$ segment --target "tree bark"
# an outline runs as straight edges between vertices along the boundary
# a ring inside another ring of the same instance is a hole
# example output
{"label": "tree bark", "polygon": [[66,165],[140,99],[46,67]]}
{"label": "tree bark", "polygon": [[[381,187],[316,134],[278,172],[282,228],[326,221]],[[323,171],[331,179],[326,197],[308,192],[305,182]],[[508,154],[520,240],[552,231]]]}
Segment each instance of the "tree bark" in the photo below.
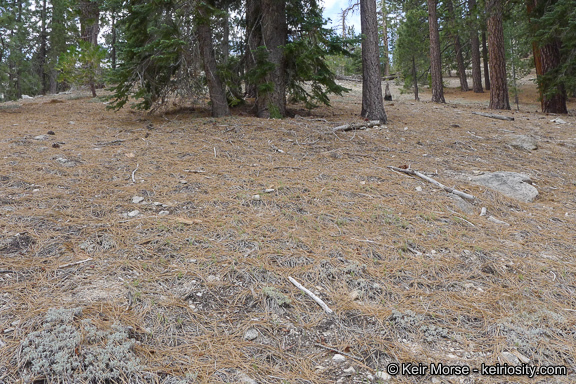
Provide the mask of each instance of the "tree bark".
{"label": "tree bark", "polygon": [[[567,114],[567,94],[564,83],[560,83],[554,86],[547,83],[542,77],[560,65],[561,57],[560,48],[561,50],[561,40],[555,39],[551,42],[541,46],[534,40],[532,44],[534,58],[537,76],[539,80],[538,86],[540,94],[542,112],[547,113],[552,113]],[[534,16],[534,8],[541,4],[543,0],[528,0],[527,5],[529,19]]]}
{"label": "tree bark", "polygon": [[39,58],[39,64],[38,73],[40,77],[41,81],[41,93],[44,95],[48,92],[48,85],[46,69],[47,55],[47,37],[48,37],[46,25],[47,23],[47,0],[42,0],[42,6],[40,20],[41,24],[40,37],[40,44],[38,54]]}
{"label": "tree bark", "polygon": [[489,67],[488,50],[486,40],[486,32],[484,29],[481,34],[482,38],[482,56],[484,73],[485,89],[486,91],[490,90],[490,76]]}
{"label": "tree bark", "polygon": [[487,22],[488,34],[488,44],[490,57],[489,66],[492,77],[491,81],[490,100],[489,109],[510,109],[508,90],[507,83],[504,38],[502,12],[503,8],[502,4],[502,0],[486,0],[486,7],[488,18]]}
{"label": "tree bark", "polygon": [[205,3],[199,3],[197,10],[198,16],[196,20],[198,41],[203,61],[204,70],[207,80],[211,102],[212,116],[217,117],[228,116],[230,113],[224,88],[221,80],[217,72],[217,65],[215,57],[212,39],[212,32],[210,24],[210,17],[209,12],[206,8]]}
{"label": "tree bark", "polygon": [[386,5],[386,0],[382,0],[382,4],[381,11],[382,9],[383,26],[382,24],[383,30],[383,38],[384,60],[383,59],[384,66],[384,74],[386,77],[390,76],[390,72],[389,49],[388,33],[387,22],[387,14],[388,16]]}
{"label": "tree bark", "polygon": [[[245,64],[245,69],[246,73],[249,73],[255,69],[256,65],[256,60],[255,53],[257,48],[262,45],[262,33],[260,24],[261,20],[261,0],[246,0],[246,41]],[[257,98],[257,87],[255,83],[251,78],[246,81],[246,97],[251,98]]]}
{"label": "tree bark", "polygon": [[454,11],[452,0],[446,0],[446,5],[448,12],[450,20],[449,22],[452,29],[450,33],[451,37],[454,41],[454,45],[455,49],[458,72],[461,87],[461,91],[469,91],[469,87],[467,82],[466,69],[463,58],[461,42],[458,34],[456,22],[456,17]]}
{"label": "tree bark", "polygon": [[362,97],[362,107],[361,116],[371,120],[378,120],[382,123],[386,123],[387,119],[383,104],[381,78],[380,71],[378,40],[378,30],[376,12],[376,0],[360,0],[361,30],[363,36],[362,43],[362,66],[363,74]]}
{"label": "tree bark", "polygon": [[480,53],[480,42],[478,36],[478,22],[476,14],[476,0],[468,0],[468,7],[470,11],[469,16],[471,21],[470,26],[470,31],[471,35],[470,39],[471,51],[472,76],[473,84],[473,92],[478,93],[482,93],[483,91],[481,74]]}
{"label": "tree bark", "polygon": [[441,54],[439,32],[437,17],[437,0],[427,0],[428,8],[429,29],[430,37],[430,67],[432,82],[432,102],[445,103],[445,100],[443,92],[441,60]]}
{"label": "tree bark", "polygon": [[[79,0],[78,5],[80,12],[81,39],[95,46],[98,46],[99,24],[100,9],[97,0]],[[95,80],[90,80],[89,84],[92,95],[92,97],[97,97]]]}
{"label": "tree bark", "polygon": [[85,41],[89,42],[94,45],[98,45],[99,25],[99,21],[100,11],[98,2],[95,0],[79,0],[78,5],[80,12],[81,35],[81,39]]}
{"label": "tree bark", "polygon": [[287,37],[286,2],[279,0],[261,0],[262,19],[261,23],[262,35],[262,41],[268,53],[268,61],[274,65],[274,69],[267,74],[264,79],[264,83],[269,84],[273,84],[273,89],[263,89],[261,83],[257,90],[257,113],[259,117],[268,118],[280,118],[286,116],[286,94],[285,61],[283,49],[287,41]]}
{"label": "tree bark", "polygon": [[416,66],[415,62],[415,58],[416,57],[412,56],[412,72],[414,84],[414,96],[416,101],[420,101],[419,97],[418,80]]}

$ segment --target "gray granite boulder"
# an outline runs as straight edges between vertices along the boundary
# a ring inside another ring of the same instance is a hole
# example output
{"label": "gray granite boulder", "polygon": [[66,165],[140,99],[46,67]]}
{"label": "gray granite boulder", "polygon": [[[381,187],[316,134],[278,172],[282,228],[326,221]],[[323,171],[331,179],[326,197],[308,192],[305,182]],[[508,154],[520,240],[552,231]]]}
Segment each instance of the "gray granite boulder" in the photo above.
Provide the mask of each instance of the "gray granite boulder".
{"label": "gray granite boulder", "polygon": [[471,177],[471,182],[475,184],[480,185],[499,192],[507,196],[523,202],[532,202],[538,195],[538,191],[535,187],[531,185],[531,180],[527,175],[513,172],[499,171],[501,172],[488,173],[478,176]]}

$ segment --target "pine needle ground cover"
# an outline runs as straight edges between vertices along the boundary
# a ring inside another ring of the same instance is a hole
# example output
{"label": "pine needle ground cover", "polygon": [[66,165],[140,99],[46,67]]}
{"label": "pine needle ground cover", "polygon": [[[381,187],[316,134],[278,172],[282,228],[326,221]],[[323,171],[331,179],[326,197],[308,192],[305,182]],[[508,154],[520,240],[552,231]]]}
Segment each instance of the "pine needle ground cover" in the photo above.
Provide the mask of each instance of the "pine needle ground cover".
{"label": "pine needle ground cover", "polygon": [[[447,91],[448,105],[410,101],[407,94],[386,105],[389,124],[367,130],[333,133],[332,127],[359,121],[360,91],[351,82],[352,94],[333,100],[333,107],[311,112],[291,106],[301,116],[279,120],[257,119],[244,112],[228,118],[212,119],[201,108],[152,116],[128,110],[109,112],[101,101],[67,94],[0,105],[0,382],[86,383],[91,382],[148,383],[331,383],[388,382],[487,383],[518,382],[567,383],[575,381],[576,351],[576,119],[573,115],[557,117],[535,113],[537,102],[521,104],[521,112],[500,112],[515,121],[495,120],[471,114],[485,109],[489,96]],[[480,369],[481,365],[520,364],[567,367],[567,376],[453,376],[385,375],[389,363],[440,364]],[[475,175],[498,171],[527,173],[540,194],[533,203],[522,203],[469,181]],[[464,201],[420,179],[392,171],[387,166],[409,167],[476,197],[472,202]],[[509,134],[529,135],[538,142],[538,150],[519,150],[506,141]],[[322,299],[334,312],[330,315],[288,280],[289,275]]]}

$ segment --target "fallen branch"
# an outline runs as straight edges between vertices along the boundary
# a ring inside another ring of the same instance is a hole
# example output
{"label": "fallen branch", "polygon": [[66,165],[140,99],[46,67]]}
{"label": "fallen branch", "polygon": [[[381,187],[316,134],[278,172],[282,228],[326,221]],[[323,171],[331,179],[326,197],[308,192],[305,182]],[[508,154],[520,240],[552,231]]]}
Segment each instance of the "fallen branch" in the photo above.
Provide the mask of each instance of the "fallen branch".
{"label": "fallen branch", "polygon": [[319,305],[323,308],[325,312],[329,314],[333,313],[333,311],[318,297],[299,283],[293,278],[289,276],[288,278],[294,285],[300,289],[310,297]]}
{"label": "fallen branch", "polygon": [[193,170],[185,169],[184,172],[197,173],[205,173],[205,171],[201,170]]}
{"label": "fallen branch", "polygon": [[382,124],[381,122],[377,120],[372,120],[374,121],[369,121],[358,123],[352,123],[340,126],[333,128],[333,132],[346,131],[357,130],[361,130],[365,129]]}
{"label": "fallen branch", "polygon": [[96,146],[101,146],[114,145],[118,145],[124,142],[126,140],[120,139],[119,140],[115,140],[107,142],[100,142],[93,144]]}
{"label": "fallen branch", "polygon": [[75,262],[64,264],[59,266],[58,269],[61,269],[85,263],[86,262],[93,260],[92,258],[89,258],[87,259]]}
{"label": "fallen branch", "polygon": [[388,168],[394,170],[392,171],[401,172],[410,175],[416,176],[437,186],[441,188],[447,192],[452,193],[462,198],[469,200],[475,200],[475,197],[471,195],[466,193],[446,186],[431,178],[411,169],[404,169],[391,166],[388,166]]}
{"label": "fallen branch", "polygon": [[490,118],[509,121],[514,121],[514,118],[500,115],[492,114],[477,112],[472,112],[472,114],[478,115]]}

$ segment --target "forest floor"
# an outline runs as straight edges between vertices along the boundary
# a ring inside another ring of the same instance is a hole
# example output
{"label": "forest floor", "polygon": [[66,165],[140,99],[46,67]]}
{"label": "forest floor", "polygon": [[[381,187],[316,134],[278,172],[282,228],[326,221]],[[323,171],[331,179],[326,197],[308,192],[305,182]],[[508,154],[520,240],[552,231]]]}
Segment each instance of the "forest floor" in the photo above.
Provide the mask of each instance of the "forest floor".
{"label": "forest floor", "polygon": [[[344,82],[353,92],[333,99],[331,107],[309,111],[292,105],[296,117],[279,120],[256,119],[245,109],[234,111],[234,117],[214,119],[202,108],[177,108],[161,116],[127,109],[114,113],[101,101],[75,93],[0,103],[0,383],[77,382],[108,379],[136,383],[353,383],[381,381],[395,383],[576,383],[576,101],[570,100],[568,117],[541,114],[534,84],[524,83],[520,97],[520,111],[487,111],[489,95],[446,89],[446,105],[414,100],[392,87],[394,100],[385,104],[389,123],[372,129],[333,133],[334,126],[360,121],[360,83]],[[540,194],[534,202],[523,203],[470,182],[471,176],[494,171],[527,173]],[[385,370],[393,363],[436,364],[480,371],[456,376],[406,374],[389,377]],[[529,366],[566,366],[567,376],[489,375],[481,367],[523,363]],[[476,197],[470,203],[420,179],[387,168],[407,166]],[[509,144],[509,134],[529,135],[539,143],[536,151],[519,150]],[[334,311],[330,315],[287,279],[291,276],[318,296]],[[514,121],[497,120],[472,114],[477,111],[514,117]],[[421,100],[430,100],[430,94],[421,91]],[[550,121],[560,117],[566,124]]]}

